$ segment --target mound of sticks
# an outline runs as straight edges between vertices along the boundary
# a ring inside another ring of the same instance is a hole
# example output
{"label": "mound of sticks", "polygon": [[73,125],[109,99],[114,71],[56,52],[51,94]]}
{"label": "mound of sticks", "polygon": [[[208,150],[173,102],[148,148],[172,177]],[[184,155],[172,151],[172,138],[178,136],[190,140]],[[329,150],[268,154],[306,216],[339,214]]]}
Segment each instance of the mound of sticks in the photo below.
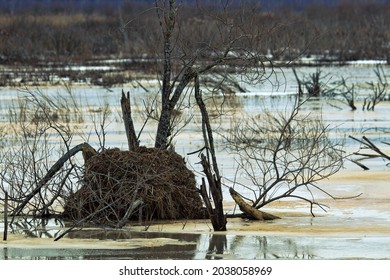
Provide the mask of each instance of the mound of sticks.
{"label": "mound of sticks", "polygon": [[140,147],[132,151],[122,151],[116,148],[106,150],[86,160],[82,187],[68,198],[64,207],[64,216],[75,221],[81,220],[98,224],[123,224],[129,220],[178,219],[204,218],[205,214],[201,198],[197,190],[195,176],[186,166],[183,157],[172,151],[150,148]]}

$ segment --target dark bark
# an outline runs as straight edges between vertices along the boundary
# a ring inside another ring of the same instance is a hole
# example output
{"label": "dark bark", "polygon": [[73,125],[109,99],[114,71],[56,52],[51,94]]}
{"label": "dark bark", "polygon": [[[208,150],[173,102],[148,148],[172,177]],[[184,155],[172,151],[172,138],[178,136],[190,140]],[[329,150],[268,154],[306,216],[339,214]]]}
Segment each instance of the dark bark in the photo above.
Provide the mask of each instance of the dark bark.
{"label": "dark bark", "polygon": [[196,101],[200,109],[202,116],[203,132],[206,150],[206,151],[210,153],[212,162],[211,164],[204,154],[201,154],[201,164],[207,179],[214,204],[214,210],[212,207],[207,195],[204,178],[202,181],[201,191],[202,197],[208,210],[213,227],[215,231],[226,231],[226,218],[223,209],[223,199],[221,183],[221,178],[219,171],[215,153],[212,130],[210,124],[208,114],[200,92],[198,76],[195,76],[195,95]]}
{"label": "dark bark", "polygon": [[[356,160],[350,160],[365,170],[369,170],[369,168],[360,162],[360,161],[368,159],[377,158],[382,158],[386,160],[390,161],[390,155],[389,155],[384,152],[376,145],[365,136],[362,137],[362,140],[356,138],[352,136],[348,136],[352,139],[362,144],[361,150],[368,150],[374,153],[361,152],[359,151],[354,153],[354,155],[361,156],[361,158]],[[390,145],[390,143],[384,142],[382,142],[383,144]]]}
{"label": "dark bark", "polygon": [[131,108],[129,92],[127,92],[127,97],[125,94],[123,90],[122,91],[121,104],[122,114],[124,122],[126,134],[128,142],[128,146],[129,150],[133,150],[140,145],[136,135],[134,125],[131,114]]}
{"label": "dark bark", "polygon": [[172,111],[168,102],[165,106],[163,106],[158,124],[155,143],[155,147],[157,148],[166,149],[168,145],[168,139],[171,134],[171,121]]}
{"label": "dark bark", "polygon": [[173,93],[172,96],[168,96],[168,100],[166,100],[167,96],[163,92],[162,101],[162,109],[158,125],[156,136],[155,147],[158,148],[164,149],[168,148],[169,144],[169,137],[171,136],[173,127],[172,128],[171,122],[172,114],[173,110],[177,104],[184,90],[195,76],[195,74],[192,70],[191,67],[187,67],[180,79],[180,81]]}
{"label": "dark bark", "polygon": [[303,96],[303,94],[302,83],[297,74],[295,68],[292,69],[295,77],[298,84],[298,94],[299,96]]}
{"label": "dark bark", "polygon": [[[166,149],[167,147],[168,138],[171,134],[170,130],[170,126],[172,110],[170,102],[170,97],[172,92],[171,79],[172,72],[171,67],[171,55],[172,49],[171,38],[174,30],[175,24],[175,7],[176,9],[175,1],[169,1],[169,16],[163,20],[164,15],[160,15],[156,0],[156,9],[160,22],[160,24],[164,38],[164,49],[163,70],[161,99],[162,103],[161,112],[157,130],[155,143],[155,147],[158,148]],[[164,21],[166,25],[166,29],[164,30],[163,23]]]}
{"label": "dark bark", "polygon": [[[201,154],[201,163],[208,182],[210,191],[214,202],[214,209],[208,209],[213,227],[214,231],[226,231],[226,225],[227,223],[225,215],[223,211],[223,198],[222,193],[221,182],[220,178],[216,178],[216,177],[212,172],[210,168],[210,164],[206,158],[205,154]],[[207,201],[208,199],[206,195]]]}

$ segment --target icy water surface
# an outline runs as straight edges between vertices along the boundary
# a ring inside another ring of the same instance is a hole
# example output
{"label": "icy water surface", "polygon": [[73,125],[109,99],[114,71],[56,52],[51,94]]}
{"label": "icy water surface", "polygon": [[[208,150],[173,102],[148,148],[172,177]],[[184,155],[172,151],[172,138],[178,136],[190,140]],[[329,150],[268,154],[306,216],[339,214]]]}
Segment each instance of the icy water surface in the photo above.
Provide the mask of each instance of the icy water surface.
{"label": "icy water surface", "polygon": [[[265,223],[229,218],[226,233],[213,234],[208,221],[184,221],[150,226],[146,233],[144,227],[130,225],[122,230],[105,230],[99,229],[73,232],[57,242],[52,241],[63,229],[62,221],[22,221],[14,227],[14,233],[9,235],[9,241],[0,243],[0,259],[390,259],[390,198],[389,169],[381,159],[374,159],[366,163],[372,170],[364,171],[349,161],[337,175],[319,184],[330,193],[342,197],[362,194],[357,199],[333,200],[328,197],[319,197],[320,201],[329,206],[328,211],[314,210],[316,217],[311,217],[308,205],[294,201],[276,202],[266,210],[283,218]],[[222,135],[230,130],[230,120],[260,114],[264,108],[278,111],[288,109],[294,101],[296,88],[290,68],[277,73],[277,77],[260,87],[248,87],[249,91],[224,100],[224,121],[214,120],[212,124],[215,129],[219,163],[223,177],[234,180],[236,165],[233,157],[224,149]],[[345,139],[347,152],[352,153],[358,150],[360,144],[347,137],[351,135],[360,138],[364,135],[379,145],[381,141],[389,142],[390,112],[390,101],[381,102],[373,112],[361,110],[363,98],[369,93],[362,87],[363,96],[355,102],[359,110],[352,111],[340,101],[329,99],[311,99],[305,105],[302,110],[313,115],[322,115],[323,120],[335,128],[331,134],[334,139]],[[85,114],[82,124],[78,124],[78,130],[90,132],[93,113],[101,110],[106,104],[110,104],[111,119],[107,126],[106,146],[126,149],[126,139],[121,121],[119,100],[121,88],[112,89],[76,87],[71,91]],[[198,158],[194,155],[187,155],[203,146],[199,114],[195,109],[187,108],[182,112],[194,118],[175,140],[175,151],[184,156],[189,166],[199,171]],[[374,67],[354,67],[324,68],[323,73],[332,73],[335,79],[343,76],[353,82],[375,82]],[[127,88],[132,92],[136,129],[140,129],[144,121],[139,113],[143,111],[143,101],[152,98],[156,89],[151,82],[148,93],[139,87]],[[7,127],[8,108],[16,104],[15,96],[25,94],[14,89],[0,89],[0,126]],[[142,145],[153,146],[154,124],[150,123],[145,128],[141,140]],[[48,95],[65,94],[62,89],[51,88],[40,90]],[[225,195],[227,211],[235,211],[227,191]],[[74,145],[86,141],[81,132],[74,139]],[[95,145],[99,142],[92,134],[88,137],[90,145]],[[300,68],[301,73],[315,72],[314,68]],[[222,99],[215,98],[211,104],[222,103]],[[389,152],[389,146],[381,146],[385,152]],[[0,218],[0,233],[4,227]],[[385,73],[390,73],[385,67]]]}

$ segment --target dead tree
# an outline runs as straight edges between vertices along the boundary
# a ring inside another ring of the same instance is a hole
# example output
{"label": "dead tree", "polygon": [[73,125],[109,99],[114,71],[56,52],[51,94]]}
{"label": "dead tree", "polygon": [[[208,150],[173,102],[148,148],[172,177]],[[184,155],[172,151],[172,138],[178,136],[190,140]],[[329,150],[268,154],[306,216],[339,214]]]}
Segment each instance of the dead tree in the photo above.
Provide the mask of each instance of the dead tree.
{"label": "dead tree", "polygon": [[[366,87],[372,92],[368,96],[364,98],[362,110],[373,111],[375,110],[376,105],[387,98],[388,98],[388,93],[389,85],[388,83],[382,67],[378,65],[374,71],[377,78],[377,82],[372,82],[366,83]],[[340,96],[347,105],[353,110],[357,110],[355,102],[357,95],[356,84],[348,84],[345,78],[341,77],[341,79],[333,83],[335,87],[329,87],[329,91],[331,95],[336,97]]]}
{"label": "dead tree", "polygon": [[195,98],[201,112],[202,118],[202,129],[205,146],[206,156],[202,153],[201,156],[201,163],[208,182],[209,187],[214,203],[214,208],[212,205],[208,196],[205,180],[203,178],[200,188],[201,195],[205,204],[214,229],[216,231],[226,231],[226,218],[223,209],[223,198],[221,182],[221,178],[216,157],[216,152],[215,152],[213,135],[207,110],[202,98],[202,94],[201,94],[198,75],[195,78]]}
{"label": "dead tree", "polygon": [[248,217],[252,219],[259,220],[272,220],[280,218],[276,216],[257,209],[248,203],[244,201],[244,200],[239,193],[232,188],[228,188],[231,196],[239,207],[242,212]]}
{"label": "dead tree", "polygon": [[[333,198],[333,196],[317,185],[318,182],[335,174],[341,167],[345,157],[342,147],[342,143],[333,141],[328,136],[329,126],[324,124],[320,119],[313,119],[308,115],[300,113],[304,103],[296,102],[291,111],[286,113],[264,112],[260,118],[252,119],[237,124],[227,139],[229,146],[238,157],[239,170],[253,185],[245,186],[254,196],[247,199],[253,208],[260,209],[274,201],[289,198],[293,198],[305,201],[310,204],[310,212],[314,217],[313,207],[317,206],[325,211],[327,206],[317,201],[314,193],[318,191]],[[308,195],[301,195],[304,189]]]}
{"label": "dead tree", "polygon": [[358,109],[357,108],[355,104],[356,93],[354,84],[350,85],[348,85],[346,80],[344,79],[346,78],[341,78],[341,80],[335,83],[336,85],[333,91],[333,95],[342,97],[350,108],[354,111]]}
{"label": "dead tree", "polygon": [[[264,34],[268,31],[254,32],[256,12],[254,8],[245,10],[246,7],[240,7],[240,12],[245,13],[245,17],[237,16],[237,9],[231,8],[225,3],[221,8],[214,2],[215,7],[202,8],[200,4],[193,7],[209,20],[208,24],[198,23],[189,25],[186,19],[180,17],[180,7],[175,0],[155,0],[155,6],[161,31],[162,50],[161,83],[161,107],[155,139],[155,147],[164,149],[168,148],[172,140],[174,126],[172,120],[180,100],[196,76],[201,80],[205,75],[205,81],[210,80],[210,76],[218,77],[212,80],[229,79],[235,88],[241,88],[237,81],[232,81],[224,71],[228,68],[233,69],[238,76],[244,78],[251,83],[258,83],[263,79],[266,69],[273,73],[272,67],[264,68],[265,61],[272,66],[269,60],[265,59],[265,55],[259,52],[257,47],[261,39],[260,34]],[[204,34],[210,34],[212,32],[214,38],[203,38]],[[185,30],[183,26],[192,27],[192,32]]]}
{"label": "dead tree", "polygon": [[[316,72],[309,74],[309,77],[306,77],[300,78],[297,73],[294,67],[293,69],[293,73],[297,82],[298,86],[298,92],[299,96],[303,96],[305,92],[310,97],[315,97],[324,96],[331,92],[327,85],[329,78],[328,78],[329,74],[323,75],[320,69],[317,69]],[[327,79],[325,82],[324,79]]]}
{"label": "dead tree", "polygon": [[122,113],[124,122],[125,130],[128,142],[128,146],[129,150],[133,150],[137,147],[139,146],[139,142],[135,132],[135,130],[132,118],[131,111],[130,94],[128,91],[126,96],[123,90],[122,91],[122,96],[120,101],[121,105]]}
{"label": "dead tree", "polygon": [[361,109],[369,111],[374,111],[377,104],[385,99],[389,88],[389,84],[383,69],[380,65],[377,65],[376,69],[374,71],[377,78],[377,82],[375,83],[373,82],[367,83],[368,87],[372,90],[372,94],[368,95],[370,96],[364,100],[363,108]]}

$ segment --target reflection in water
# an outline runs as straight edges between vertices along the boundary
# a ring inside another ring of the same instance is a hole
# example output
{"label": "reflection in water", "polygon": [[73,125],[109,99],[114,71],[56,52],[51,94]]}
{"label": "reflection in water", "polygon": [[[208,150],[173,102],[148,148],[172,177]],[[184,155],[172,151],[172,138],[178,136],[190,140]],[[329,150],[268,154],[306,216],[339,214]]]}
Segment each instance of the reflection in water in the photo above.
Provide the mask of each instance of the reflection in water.
{"label": "reflection in water", "polygon": [[[70,248],[52,248],[48,246],[37,245],[24,248],[20,246],[15,247],[11,246],[7,247],[7,242],[0,249],[0,259],[271,259],[311,258],[315,257],[291,239],[257,236],[214,234],[201,234],[154,232],[135,232],[128,229],[83,229],[69,233],[65,238],[77,241],[89,239],[96,241],[96,249]],[[64,225],[62,221],[57,219],[39,219],[25,218],[16,220],[10,227],[10,232],[25,236],[30,239],[37,238],[44,238],[53,239],[60,234]],[[120,246],[115,249],[97,249],[100,244],[98,240],[119,242],[130,241],[136,242],[130,247]],[[159,243],[161,239],[176,241],[171,244]]]}
{"label": "reflection in water", "polygon": [[227,248],[227,239],[226,235],[221,234],[221,235],[216,234],[212,234],[210,239],[209,240],[209,245],[206,256],[206,259],[223,259],[223,254],[224,252]]}
{"label": "reflection in water", "polygon": [[[13,228],[14,233],[23,234],[30,240],[34,238],[47,237],[46,242],[35,246],[33,242],[29,242],[30,246],[9,246],[7,242],[0,243],[0,259],[31,259],[40,260],[73,259],[178,259],[186,260],[197,259],[352,259],[390,259],[390,237],[363,237],[357,238],[335,237],[295,236],[294,237],[249,235],[215,234],[174,233],[160,232],[135,232],[130,229],[86,229],[69,233],[66,237],[67,241],[61,248],[61,242],[52,247],[50,241],[57,235],[61,233],[61,228],[55,225],[62,225],[62,221],[54,220],[24,220],[15,221]],[[76,248],[77,244],[83,244],[86,239],[90,239],[89,246],[95,244],[97,248]],[[116,246],[108,249],[99,249],[99,245],[106,244],[105,240]]]}
{"label": "reflection in water", "polygon": [[8,227],[9,232],[13,234],[19,234],[24,235],[31,238],[54,238],[58,236],[61,232],[64,225],[63,221],[61,219],[53,218],[43,218],[23,217],[19,217],[13,221],[15,222],[9,224]]}
{"label": "reflection in water", "polygon": [[209,247],[207,252],[206,259],[227,259],[225,258],[234,259],[313,259],[317,257],[312,253],[313,247],[298,244],[299,240],[294,240],[293,238],[283,237],[250,236],[244,235],[211,235],[209,238]]}
{"label": "reflection in water", "polygon": [[3,258],[4,260],[8,260],[8,248],[3,248]]}

